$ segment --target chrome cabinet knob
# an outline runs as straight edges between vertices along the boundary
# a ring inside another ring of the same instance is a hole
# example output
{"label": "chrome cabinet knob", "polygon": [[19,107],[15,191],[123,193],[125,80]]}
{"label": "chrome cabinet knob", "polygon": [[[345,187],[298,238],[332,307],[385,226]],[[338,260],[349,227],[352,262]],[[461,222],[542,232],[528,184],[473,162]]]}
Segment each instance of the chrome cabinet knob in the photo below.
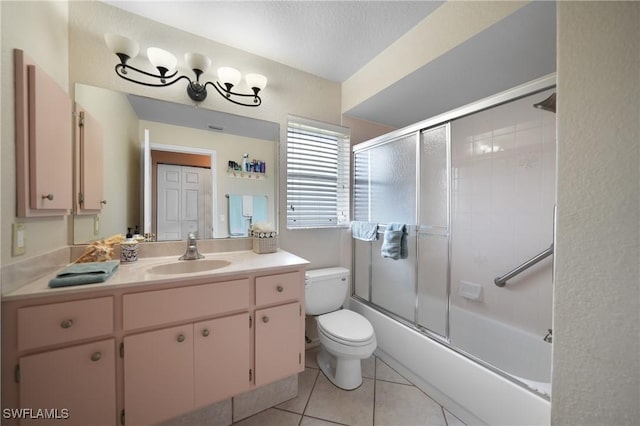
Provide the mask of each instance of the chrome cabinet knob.
{"label": "chrome cabinet knob", "polygon": [[67,329],[71,327],[73,324],[73,320],[69,319],[65,320],[63,320],[60,325],[63,329]]}
{"label": "chrome cabinet knob", "polygon": [[107,203],[107,200],[101,200],[100,203],[104,205],[108,204]]}
{"label": "chrome cabinet knob", "polygon": [[208,337],[210,333],[208,329],[203,329],[202,332],[202,336],[207,337]]}
{"label": "chrome cabinet knob", "polygon": [[177,338],[177,341],[181,343],[185,341],[185,339],[186,339],[184,335],[180,334]]}
{"label": "chrome cabinet knob", "polygon": [[42,195],[42,199],[46,199],[50,201],[53,201],[54,199],[54,195],[50,193],[46,195]]}
{"label": "chrome cabinet knob", "polygon": [[283,286],[279,285],[278,284],[277,288],[276,288],[279,293],[282,293],[284,289]]}
{"label": "chrome cabinet knob", "polygon": [[91,356],[91,361],[95,362],[100,360],[102,356],[101,353],[102,352],[94,352]]}
{"label": "chrome cabinet knob", "polygon": [[263,315],[262,320],[264,323],[268,323],[269,322],[269,318],[268,316],[264,316]]}

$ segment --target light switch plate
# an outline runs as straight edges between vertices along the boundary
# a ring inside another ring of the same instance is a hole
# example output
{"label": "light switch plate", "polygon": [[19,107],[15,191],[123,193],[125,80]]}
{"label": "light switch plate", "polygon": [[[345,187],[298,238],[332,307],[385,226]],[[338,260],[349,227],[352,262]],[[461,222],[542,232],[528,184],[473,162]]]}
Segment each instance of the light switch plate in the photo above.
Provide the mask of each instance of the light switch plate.
{"label": "light switch plate", "polygon": [[95,215],[94,218],[94,227],[93,231],[94,235],[95,236],[99,235],[100,229],[100,219],[98,215]]}
{"label": "light switch plate", "polygon": [[12,235],[13,247],[12,252],[14,256],[22,255],[25,254],[26,250],[25,225],[22,223],[13,223],[13,231]]}

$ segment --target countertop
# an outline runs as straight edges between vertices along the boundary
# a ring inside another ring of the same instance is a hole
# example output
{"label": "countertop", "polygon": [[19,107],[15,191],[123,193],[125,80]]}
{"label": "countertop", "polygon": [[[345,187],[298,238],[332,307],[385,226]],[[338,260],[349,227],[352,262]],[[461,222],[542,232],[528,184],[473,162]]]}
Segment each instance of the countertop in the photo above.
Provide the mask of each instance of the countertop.
{"label": "countertop", "polygon": [[[7,301],[48,296],[67,295],[92,291],[120,288],[131,286],[148,286],[156,284],[169,283],[179,280],[190,281],[210,278],[215,279],[243,274],[264,272],[274,268],[283,268],[309,265],[308,261],[284,250],[279,250],[275,253],[257,254],[252,251],[238,251],[207,253],[200,253],[205,256],[205,260],[216,259],[231,261],[229,265],[216,269],[193,273],[175,274],[154,274],[149,272],[150,268],[157,265],[178,262],[178,256],[171,256],[142,258],[132,263],[121,263],[115,273],[106,282],[58,288],[49,288],[48,284],[58,271],[30,282],[13,291],[2,296],[2,302]],[[192,260],[183,262],[198,262],[198,260]]]}

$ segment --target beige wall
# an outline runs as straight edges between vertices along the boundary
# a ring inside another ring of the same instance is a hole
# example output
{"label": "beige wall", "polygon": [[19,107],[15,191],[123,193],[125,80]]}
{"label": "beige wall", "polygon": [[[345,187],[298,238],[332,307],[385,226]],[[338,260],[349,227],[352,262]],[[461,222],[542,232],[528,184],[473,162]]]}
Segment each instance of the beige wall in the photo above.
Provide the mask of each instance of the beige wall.
{"label": "beige wall", "polygon": [[[2,190],[0,198],[1,202],[1,264],[4,265],[56,249],[67,244],[69,240],[70,228],[67,217],[40,219],[16,219],[15,166],[15,137],[13,49],[18,48],[23,50],[54,79],[65,91],[69,91],[68,54],[68,6],[66,2],[41,2],[43,3],[2,1],[0,5],[2,11],[1,84],[2,88],[1,157]],[[11,229],[14,222],[25,223],[26,251],[25,255],[12,257]]]}
{"label": "beige wall", "polygon": [[640,278],[639,274],[640,174],[640,2],[558,2],[558,165],[556,275],[554,298],[552,425],[636,425],[640,416]]}
{"label": "beige wall", "polygon": [[351,129],[350,138],[350,142],[352,146],[372,139],[390,132],[397,129],[396,128],[345,115],[342,116],[342,125]]}
{"label": "beige wall", "polygon": [[138,119],[125,95],[121,93],[85,85],[75,85],[75,100],[101,123],[103,134],[104,190],[103,198],[107,201],[98,217],[100,222],[98,235],[94,235],[94,215],[73,217],[74,243],[82,243],[108,237],[115,234],[125,234],[127,226],[134,226],[140,223],[140,146],[138,135]]}

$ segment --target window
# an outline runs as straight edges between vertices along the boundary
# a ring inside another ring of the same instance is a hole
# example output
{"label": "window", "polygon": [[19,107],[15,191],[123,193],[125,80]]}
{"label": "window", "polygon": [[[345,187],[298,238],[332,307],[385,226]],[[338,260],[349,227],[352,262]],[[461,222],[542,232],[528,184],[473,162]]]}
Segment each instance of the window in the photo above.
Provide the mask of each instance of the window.
{"label": "window", "polygon": [[349,178],[350,144],[349,129],[342,127],[293,116],[288,117],[287,150],[287,229],[306,228],[327,228],[347,225],[349,221]]}

